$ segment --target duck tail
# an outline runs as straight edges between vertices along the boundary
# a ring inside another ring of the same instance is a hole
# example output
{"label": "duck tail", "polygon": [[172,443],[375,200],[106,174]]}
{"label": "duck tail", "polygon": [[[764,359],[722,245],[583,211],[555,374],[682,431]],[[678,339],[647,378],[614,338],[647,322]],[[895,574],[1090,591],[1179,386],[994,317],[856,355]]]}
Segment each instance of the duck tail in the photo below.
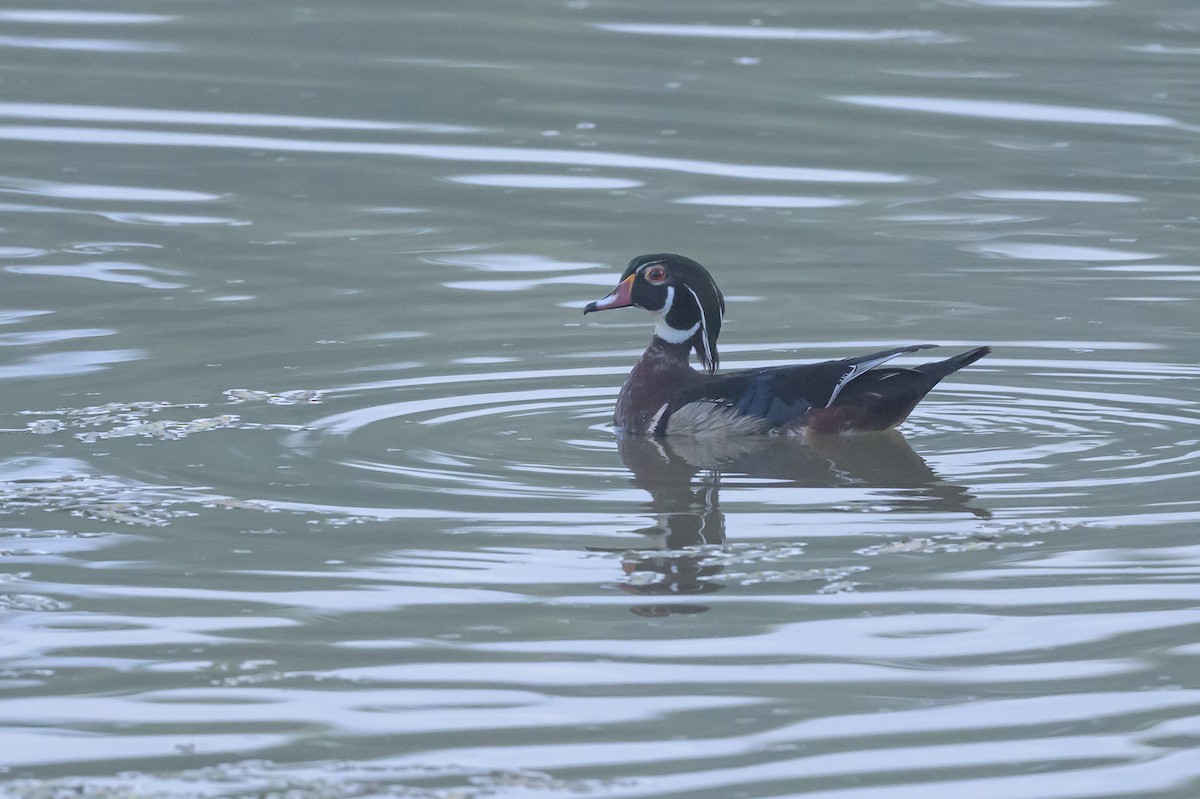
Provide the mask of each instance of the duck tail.
{"label": "duck tail", "polygon": [[930,387],[947,376],[977,361],[991,352],[991,348],[987,346],[982,346],[940,361],[932,362],[919,365],[915,369],[931,379]]}

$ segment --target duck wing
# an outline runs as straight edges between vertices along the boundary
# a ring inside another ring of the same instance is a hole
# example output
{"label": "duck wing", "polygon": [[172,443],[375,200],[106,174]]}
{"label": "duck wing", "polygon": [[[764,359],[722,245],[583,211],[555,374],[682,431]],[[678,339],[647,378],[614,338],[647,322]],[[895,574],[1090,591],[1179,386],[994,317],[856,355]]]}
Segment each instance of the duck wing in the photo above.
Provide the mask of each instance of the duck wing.
{"label": "duck wing", "polygon": [[983,356],[989,349],[980,348],[943,361],[929,363],[910,369],[879,369],[875,368],[898,356],[936,346],[927,344],[901,347],[860,356],[817,363],[737,371],[702,379],[675,395],[653,423],[653,434],[751,434],[784,427],[800,427],[823,420],[822,429],[882,429],[902,422],[915,404],[943,377]]}

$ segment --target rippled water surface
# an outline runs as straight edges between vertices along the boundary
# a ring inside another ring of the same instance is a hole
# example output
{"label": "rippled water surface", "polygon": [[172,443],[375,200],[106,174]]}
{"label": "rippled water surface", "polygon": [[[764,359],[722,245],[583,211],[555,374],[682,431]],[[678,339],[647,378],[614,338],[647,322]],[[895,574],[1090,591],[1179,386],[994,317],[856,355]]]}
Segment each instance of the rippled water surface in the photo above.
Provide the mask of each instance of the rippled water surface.
{"label": "rippled water surface", "polygon": [[[0,8],[0,790],[5,796],[832,797],[839,799],[1194,797],[1200,794],[1200,447],[1197,173],[1200,13],[1193,3],[1131,0],[747,3],[512,2],[117,3]],[[841,357],[904,344],[993,345],[993,354],[943,383],[897,432],[822,440],[616,440],[609,424],[617,387],[649,338],[649,317],[634,310],[582,317],[634,254],[680,251],[710,266],[729,299],[721,351],[726,368]]]}

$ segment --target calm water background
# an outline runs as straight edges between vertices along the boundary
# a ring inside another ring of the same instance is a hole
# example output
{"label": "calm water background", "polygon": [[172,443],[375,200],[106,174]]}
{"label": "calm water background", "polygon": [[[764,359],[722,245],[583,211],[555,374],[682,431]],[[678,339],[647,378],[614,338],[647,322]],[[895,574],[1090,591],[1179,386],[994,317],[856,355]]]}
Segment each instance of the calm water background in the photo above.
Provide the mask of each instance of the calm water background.
{"label": "calm water background", "polygon": [[[1200,425],[1197,353],[1200,10],[1193,1],[1057,0],[760,3],[750,2],[117,2],[86,5],[4,4],[0,18],[0,788],[6,795],[559,797],[796,796],[846,799],[1110,797],[1193,797],[1200,794]],[[618,384],[650,335],[642,312],[580,316],[634,254],[681,251],[710,266],[730,297],[722,359],[728,367],[835,357],[912,342],[995,346],[995,355],[947,381],[895,436],[865,436],[805,448],[791,443],[618,445],[607,424]]]}

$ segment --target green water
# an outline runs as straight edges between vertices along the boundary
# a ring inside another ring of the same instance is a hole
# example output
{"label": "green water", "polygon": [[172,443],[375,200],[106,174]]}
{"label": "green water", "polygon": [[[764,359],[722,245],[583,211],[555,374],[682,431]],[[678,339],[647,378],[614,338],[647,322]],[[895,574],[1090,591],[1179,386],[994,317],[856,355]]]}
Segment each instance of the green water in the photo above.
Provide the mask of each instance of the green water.
{"label": "green water", "polygon": [[[282,2],[122,3],[0,10],[0,785],[4,796],[817,797],[821,799],[1193,797],[1200,788],[1200,593],[1196,157],[1200,14],[1186,2],[964,0],[927,3]],[[945,381],[896,434],[822,442],[616,442],[609,425],[616,389],[650,337],[650,317],[633,309],[583,318],[581,307],[606,293],[631,256],[679,251],[709,266],[729,300],[720,348],[725,369],[839,357],[913,343],[994,347],[993,355]]]}

